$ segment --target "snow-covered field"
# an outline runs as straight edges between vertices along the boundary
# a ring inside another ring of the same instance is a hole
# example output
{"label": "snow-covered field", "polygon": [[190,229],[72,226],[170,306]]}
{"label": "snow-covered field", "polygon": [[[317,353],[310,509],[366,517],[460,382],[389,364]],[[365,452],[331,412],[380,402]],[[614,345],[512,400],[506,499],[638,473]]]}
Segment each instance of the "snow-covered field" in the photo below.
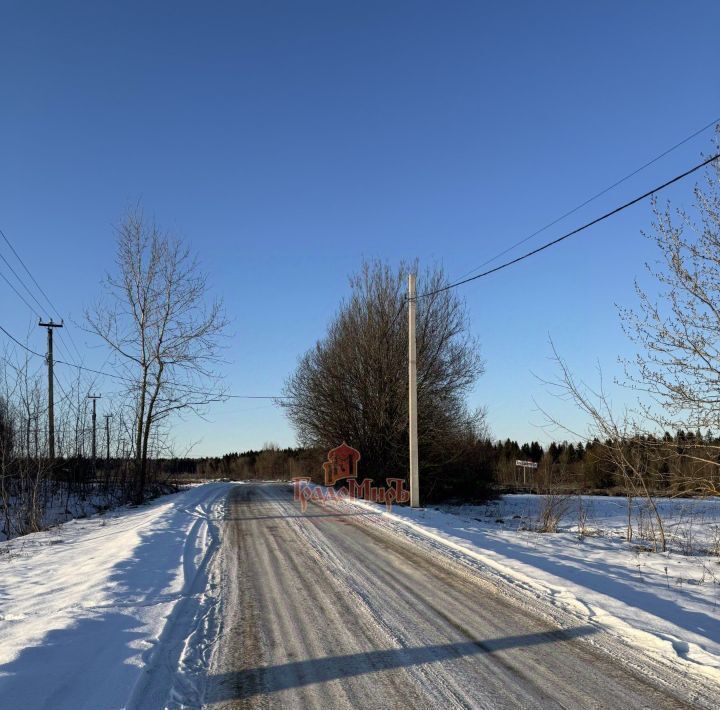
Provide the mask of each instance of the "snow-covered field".
{"label": "snow-covered field", "polygon": [[[650,652],[720,681],[720,561],[718,545],[720,526],[720,500],[658,500],[667,528],[669,551],[653,553],[651,542],[638,536],[638,529],[649,535],[649,518],[643,504],[637,502],[632,511],[635,539],[629,543],[625,537],[628,511],[626,498],[586,497],[572,499],[556,533],[536,533],[541,497],[531,495],[510,495],[484,506],[447,506],[415,510],[397,507],[381,516],[399,530],[403,528],[441,542],[451,553],[467,555],[523,591],[589,623],[595,624]],[[383,512],[385,506],[357,503]],[[580,509],[585,511],[585,525],[580,525]]]}
{"label": "snow-covered field", "polygon": [[[213,636],[215,598],[208,564],[220,540],[218,519],[222,519],[226,495],[232,483],[209,483],[167,496],[139,508],[117,510],[101,516],[67,522],[61,527],[0,543],[0,708],[47,708],[71,710],[130,707],[161,707],[172,685],[183,684],[182,697],[192,697],[193,669],[203,665]],[[204,640],[195,644],[194,635]]]}
{"label": "snow-covered field", "polygon": [[[40,496],[43,503],[40,527],[44,529],[64,523],[72,519],[83,518],[90,516],[117,506],[116,500],[111,494],[105,495],[93,490],[83,496],[73,493],[67,497],[61,490],[49,492]],[[0,542],[17,535],[19,531],[24,527],[18,522],[26,512],[21,506],[17,506],[15,499],[11,498],[8,502],[10,523],[8,532],[0,527]],[[3,527],[7,523],[3,518]]]}

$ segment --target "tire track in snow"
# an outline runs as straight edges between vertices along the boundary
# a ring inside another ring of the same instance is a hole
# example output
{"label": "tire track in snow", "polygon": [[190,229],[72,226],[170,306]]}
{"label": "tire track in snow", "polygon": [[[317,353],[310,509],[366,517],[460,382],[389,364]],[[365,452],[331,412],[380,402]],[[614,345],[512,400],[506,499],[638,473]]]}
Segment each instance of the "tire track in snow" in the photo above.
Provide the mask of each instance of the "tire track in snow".
{"label": "tire track in snow", "polygon": [[599,630],[570,619],[564,627],[536,613],[538,601],[517,591],[510,597],[480,570],[463,566],[463,560],[392,530],[353,507],[312,507],[302,516],[286,487],[252,484],[231,496],[225,555],[238,579],[226,578],[232,601],[223,608],[225,630],[213,659],[207,698],[209,708],[338,707],[386,708],[406,705],[418,708],[455,707],[519,708],[618,707],[678,708],[704,705],[683,682],[676,689],[636,672],[626,656],[614,657],[582,639],[583,634],[599,634]]}
{"label": "tire track in snow", "polygon": [[183,549],[182,563],[184,584],[177,601],[154,647],[147,653],[142,677],[134,688],[127,706],[127,710],[152,710],[165,707],[199,707],[202,703],[204,680],[213,643],[213,632],[218,622],[218,601],[211,584],[211,567],[221,543],[221,531],[217,522],[223,508],[228,488],[224,488],[208,501],[196,506],[190,514],[196,518],[187,534]]}

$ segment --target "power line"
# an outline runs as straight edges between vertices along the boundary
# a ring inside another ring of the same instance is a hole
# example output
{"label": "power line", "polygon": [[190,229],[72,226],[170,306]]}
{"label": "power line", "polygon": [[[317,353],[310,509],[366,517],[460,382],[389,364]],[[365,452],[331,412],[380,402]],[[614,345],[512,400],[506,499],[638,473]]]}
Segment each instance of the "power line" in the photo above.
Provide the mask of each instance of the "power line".
{"label": "power line", "polygon": [[22,348],[26,351],[33,355],[44,359],[44,356],[28,347],[16,338],[10,333],[0,324],[0,330],[9,338],[16,344]]}
{"label": "power line", "polygon": [[69,360],[75,362],[69,349],[66,344],[65,345],[59,337],[56,341],[56,344],[61,354]]}
{"label": "power line", "polygon": [[[42,312],[46,312],[46,310],[20,277],[12,266],[8,261],[3,254],[0,253],[0,257],[20,284],[40,308]],[[30,309],[33,310],[38,317],[42,317],[42,315],[36,311],[33,306],[29,306],[27,302],[12,285],[6,277],[3,277]]]}
{"label": "power line", "polygon": [[[12,282],[8,279],[4,273],[0,272],[0,276],[14,292],[17,296],[28,308],[36,317],[42,320],[43,316],[18,290]],[[47,313],[46,309],[42,305],[2,254],[0,254],[0,258],[8,267],[18,281],[43,311]],[[64,352],[68,359],[73,360],[69,352],[59,340],[57,344],[60,350]]]}
{"label": "power line", "polygon": [[[72,334],[72,329],[68,329],[66,332],[71,345],[74,351],[77,355],[80,362],[83,362],[83,357],[78,347]],[[68,353],[68,358],[72,360],[73,359],[70,355],[70,351],[69,348],[66,348],[66,352]],[[57,316],[59,316],[55,310]]]}
{"label": "power line", "polygon": [[[226,399],[292,399],[291,397],[272,395],[241,395],[227,394],[193,389],[192,387],[171,382],[166,382],[169,386],[182,387],[186,389],[186,393],[204,396],[211,396]],[[76,369],[100,375],[135,384],[136,380],[119,374],[107,372],[83,366],[77,365],[60,360],[55,360],[56,364],[60,364],[76,368]]]}
{"label": "power line", "polygon": [[0,271],[0,276],[10,287],[15,293],[18,297],[38,318],[42,318],[42,316],[24,297],[4,274]]}
{"label": "power line", "polygon": [[[188,388],[189,393],[204,396],[212,396],[224,399],[268,399],[272,400],[293,399],[291,397],[276,395],[244,395],[228,394],[198,390]],[[121,380],[126,382],[135,383],[134,379],[117,374],[98,370],[66,361],[56,359],[54,364],[59,364],[74,368],[78,370],[93,373],[99,375]],[[0,330],[16,344],[29,353],[45,360],[45,356],[33,350],[16,338],[0,324]],[[178,386],[177,383],[168,382],[172,386]]]}
{"label": "power line", "polygon": [[[294,397],[289,396],[267,395],[243,395],[224,394],[218,395],[226,399],[250,399],[273,400],[283,400],[294,399]],[[202,392],[197,392],[197,394],[202,395],[210,395],[214,393]]]}
{"label": "power line", "polygon": [[74,410],[76,416],[80,417],[80,411],[73,401],[73,394],[68,392],[63,386],[59,378],[54,373],[54,379],[63,394],[63,398],[60,400],[59,405],[66,401],[70,408]]}
{"label": "power line", "polygon": [[459,281],[489,264],[563,220],[633,177],[713,126],[720,124],[720,116],[661,153],[652,159],[594,195],[572,209],[535,231],[531,234],[508,247],[491,258],[459,277]]}
{"label": "power line", "polygon": [[[16,250],[3,230],[0,228],[0,235],[8,246],[33,283],[45,299],[56,316],[62,321],[63,319],[58,310],[47,294],[42,288]],[[4,257],[0,255],[16,277],[33,299],[43,311],[47,312],[45,308],[31,292],[26,285],[20,278]],[[81,363],[83,358],[75,342],[71,332],[67,331],[71,343]]]}
{"label": "power line", "polygon": [[[55,312],[55,314],[59,319],[61,317],[54,305],[32,274],[2,229],[0,229],[0,234],[12,252],[41,294],[45,298],[47,302]],[[41,305],[41,308],[45,309]]]}
{"label": "power line", "polygon": [[589,228],[630,207],[692,174],[703,167],[720,158],[720,153],[716,154],[677,176],[608,212],[557,238],[537,248],[518,257],[477,275],[457,281],[446,286],[415,296],[419,299],[432,296],[449,290],[497,272],[522,261],[543,251]]}
{"label": "power line", "polygon": [[[268,399],[272,400],[287,399],[293,399],[293,397],[274,395],[241,395],[229,394],[218,392],[213,392],[195,389],[190,386],[176,383],[169,381],[165,383],[171,386],[184,388],[188,394],[196,394],[202,396],[210,396],[225,399]],[[77,369],[131,383],[136,383],[135,379],[121,375],[91,368],[77,365],[60,360],[55,360],[56,364],[60,364],[76,368]]]}
{"label": "power line", "polygon": [[[613,216],[681,180],[720,158],[720,152],[714,155],[662,184],[651,189],[639,196],[563,235],[531,251],[475,276],[460,280],[438,289],[416,295],[416,299],[429,297],[452,289],[487,276],[509,267],[541,252]],[[293,397],[274,395],[242,395],[226,394],[196,390],[191,390],[193,394],[220,397],[226,399],[270,399],[274,400],[293,399]],[[131,378],[90,368],[70,362],[56,360],[57,364],[62,364],[79,370],[129,382],[134,382]],[[44,357],[21,342],[0,325],[0,330],[16,344],[33,355],[44,359]],[[0,231],[7,243],[10,244],[1,229]],[[8,283],[15,290],[11,283],[3,276]],[[26,305],[33,310],[25,300]]]}

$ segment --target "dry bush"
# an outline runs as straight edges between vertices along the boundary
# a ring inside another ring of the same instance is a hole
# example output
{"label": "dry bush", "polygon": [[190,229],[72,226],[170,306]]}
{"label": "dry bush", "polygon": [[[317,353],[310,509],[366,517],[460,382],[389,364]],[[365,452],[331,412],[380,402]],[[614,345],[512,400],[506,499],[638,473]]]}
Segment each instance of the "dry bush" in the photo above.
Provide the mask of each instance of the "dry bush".
{"label": "dry bush", "polygon": [[545,494],[541,496],[537,531],[545,533],[553,533],[557,532],[561,521],[568,512],[572,503],[572,498],[569,494],[553,492]]}

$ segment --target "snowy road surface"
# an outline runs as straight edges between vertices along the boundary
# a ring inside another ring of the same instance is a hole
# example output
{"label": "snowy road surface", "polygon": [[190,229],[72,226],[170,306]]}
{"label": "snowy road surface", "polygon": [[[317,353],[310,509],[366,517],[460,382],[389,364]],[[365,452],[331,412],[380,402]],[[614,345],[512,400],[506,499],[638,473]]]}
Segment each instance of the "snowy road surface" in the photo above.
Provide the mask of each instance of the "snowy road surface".
{"label": "snowy road surface", "polygon": [[[0,710],[158,710],[162,708],[459,708],[646,708],[720,708],[719,685],[714,675],[696,674],[699,664],[680,655],[647,653],[626,642],[598,613],[590,617],[550,603],[533,585],[513,582],[513,559],[484,561],[489,551],[443,539],[434,512],[403,509],[389,516],[375,505],[346,502],[301,511],[288,485],[214,482],[192,487],[136,508],[126,508],[0,544]],[[712,617],[695,612],[697,632],[716,639]],[[682,647],[684,630],[678,626],[674,647]],[[542,572],[525,568],[521,577]]]}
{"label": "snowy road surface", "polygon": [[357,506],[329,507],[310,506],[304,515],[287,486],[260,484],[234,487],[229,496],[220,560],[222,571],[222,620],[204,695],[208,708],[396,708],[482,707],[489,708],[671,708],[712,706],[718,700],[701,695],[679,672],[675,678],[671,669],[648,666],[630,649],[611,643],[595,625],[576,623],[559,628],[535,613],[531,606],[520,607],[478,575],[449,559],[385,529],[379,516]]}

